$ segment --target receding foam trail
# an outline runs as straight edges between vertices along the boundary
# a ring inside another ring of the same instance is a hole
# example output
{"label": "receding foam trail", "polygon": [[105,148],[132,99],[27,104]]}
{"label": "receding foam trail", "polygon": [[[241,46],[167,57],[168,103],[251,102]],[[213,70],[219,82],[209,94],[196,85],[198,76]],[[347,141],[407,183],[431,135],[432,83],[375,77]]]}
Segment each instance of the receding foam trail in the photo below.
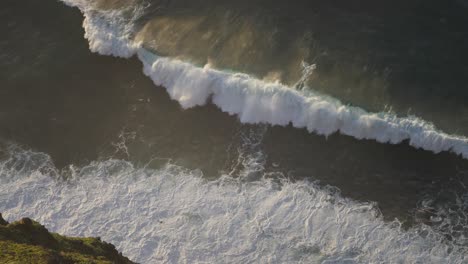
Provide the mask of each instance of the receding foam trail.
{"label": "receding foam trail", "polygon": [[82,168],[73,168],[66,174],[67,180],[63,179],[46,154],[17,150],[10,158],[0,163],[0,211],[10,220],[27,216],[37,219],[53,231],[75,236],[99,236],[112,243],[128,257],[142,263],[466,263],[467,259],[464,249],[443,239],[443,235],[433,232],[428,226],[419,226],[406,231],[402,230],[397,222],[385,223],[373,204],[357,202],[343,198],[332,189],[321,188],[314,184],[300,181],[296,183],[282,182],[281,186],[274,181],[265,179],[253,183],[227,177],[214,181],[203,180],[198,171],[192,171],[171,165],[159,170],[136,168],[128,162],[117,160],[94,162]]}
{"label": "receding foam trail", "polygon": [[[450,135],[436,129],[433,124],[415,117],[398,117],[389,113],[370,113],[360,108],[345,105],[335,99],[313,93],[305,93],[279,83],[269,83],[245,74],[226,72],[210,68],[209,65],[201,67],[175,59],[157,56],[142,47],[141,43],[135,43],[130,39],[132,19],[123,20],[120,11],[96,11],[82,1],[65,0],[67,4],[74,4],[80,8],[85,17],[83,25],[92,51],[105,55],[110,55],[127,58],[137,54],[144,65],[144,71],[156,84],[165,87],[173,100],[177,100],[184,109],[205,104],[210,100],[223,111],[239,117],[242,123],[265,123],[284,126],[290,124],[298,128],[305,128],[309,131],[322,135],[329,135],[337,132],[359,139],[369,139],[384,143],[398,144],[408,139],[410,146],[434,152],[449,151],[460,155],[464,158],[468,158],[468,139],[462,136]],[[133,21],[138,17],[138,10],[134,15]]]}

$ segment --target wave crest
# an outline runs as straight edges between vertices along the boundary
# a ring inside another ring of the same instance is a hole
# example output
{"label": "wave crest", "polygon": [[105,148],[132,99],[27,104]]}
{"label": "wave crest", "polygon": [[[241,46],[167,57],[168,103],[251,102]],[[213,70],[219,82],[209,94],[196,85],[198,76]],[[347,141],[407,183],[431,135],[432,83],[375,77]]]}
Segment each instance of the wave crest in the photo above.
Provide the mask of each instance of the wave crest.
{"label": "wave crest", "polygon": [[[243,123],[264,123],[283,126],[291,124],[298,128],[306,128],[308,131],[327,136],[337,132],[359,139],[375,140],[382,143],[397,144],[407,140],[411,146],[436,153],[450,151],[468,159],[468,138],[461,136],[447,134],[435,128],[433,124],[415,117],[400,117],[386,112],[370,113],[358,107],[346,105],[335,99],[312,92],[299,91],[280,83],[273,83],[260,80],[246,74],[227,72],[213,69],[208,65],[201,67],[176,59],[158,56],[145,49],[141,43],[132,42],[132,21],[137,20],[141,12],[133,10],[131,17],[122,15],[126,10],[100,11],[78,4],[85,17],[83,25],[92,51],[101,54],[127,58],[137,55],[144,64],[144,71],[156,84],[165,87],[173,100],[177,100],[184,109],[206,104],[210,100],[223,111],[238,116]],[[74,0],[66,0],[67,4]]]}

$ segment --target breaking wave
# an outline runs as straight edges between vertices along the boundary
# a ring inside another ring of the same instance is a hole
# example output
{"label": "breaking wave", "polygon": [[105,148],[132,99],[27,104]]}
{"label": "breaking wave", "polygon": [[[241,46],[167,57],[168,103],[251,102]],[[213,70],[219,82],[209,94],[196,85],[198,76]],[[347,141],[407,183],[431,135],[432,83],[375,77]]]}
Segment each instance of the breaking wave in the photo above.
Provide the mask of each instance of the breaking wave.
{"label": "breaking wave", "polygon": [[[143,12],[144,7],[132,7],[132,12],[115,10],[99,11],[85,1],[71,0],[62,0],[67,4],[79,7],[85,18],[83,24],[91,51],[106,55],[127,58],[137,55],[144,64],[144,71],[156,84],[165,87],[173,100],[177,100],[184,109],[205,104],[210,101],[219,107],[222,111],[238,116],[243,123],[265,123],[284,126],[291,124],[298,128],[306,128],[308,131],[327,136],[337,132],[359,139],[375,140],[382,143],[398,144],[407,141],[411,146],[436,153],[447,151],[460,155],[464,158],[468,158],[468,139],[463,136],[451,135],[438,130],[433,124],[415,117],[398,117],[394,114],[385,112],[371,113],[357,107],[345,105],[338,100],[317,93],[298,90],[279,83],[267,82],[245,74],[217,70],[207,65],[201,67],[175,58],[161,57],[146,49],[143,43],[135,43],[132,39],[134,23]],[[126,12],[133,15],[122,15]]]}
{"label": "breaking wave", "polygon": [[[464,249],[423,224],[405,231],[397,221],[389,223],[384,221],[375,204],[358,202],[342,197],[335,188],[319,186],[307,181],[292,182],[262,178],[257,181],[248,181],[241,177],[236,179],[225,175],[214,181],[203,179],[200,171],[186,169],[169,164],[160,169],[138,168],[128,162],[120,160],[110,160],[95,162],[83,167],[72,167],[64,171],[58,171],[47,154],[15,149],[0,165],[0,210],[9,220],[27,216],[37,219],[53,231],[75,236],[99,236],[115,245],[133,260],[143,263],[301,263],[462,263],[467,261]],[[255,161],[246,164],[240,175],[246,175],[250,170],[259,171]]]}

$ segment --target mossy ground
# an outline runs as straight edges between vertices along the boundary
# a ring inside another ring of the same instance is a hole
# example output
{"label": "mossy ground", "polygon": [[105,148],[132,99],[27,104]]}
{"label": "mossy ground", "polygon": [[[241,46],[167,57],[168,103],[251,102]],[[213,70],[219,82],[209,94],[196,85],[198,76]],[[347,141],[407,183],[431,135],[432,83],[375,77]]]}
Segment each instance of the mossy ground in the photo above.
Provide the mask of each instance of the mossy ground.
{"label": "mossy ground", "polygon": [[112,263],[121,264],[134,263],[120,254],[113,245],[100,240],[100,238],[81,238],[67,237],[54,233],[50,233],[45,227],[34,221],[28,218],[24,218],[19,221],[8,223],[2,218],[0,213],[0,263],[17,263],[21,264],[26,263],[66,263],[87,263],[103,264]]}

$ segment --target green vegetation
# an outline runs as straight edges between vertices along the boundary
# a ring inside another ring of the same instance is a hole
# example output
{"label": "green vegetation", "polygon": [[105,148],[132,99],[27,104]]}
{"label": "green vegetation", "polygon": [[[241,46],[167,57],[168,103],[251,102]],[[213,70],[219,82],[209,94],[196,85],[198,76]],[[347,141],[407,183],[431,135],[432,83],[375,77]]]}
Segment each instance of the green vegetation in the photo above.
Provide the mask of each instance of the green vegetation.
{"label": "green vegetation", "polygon": [[45,263],[62,263],[66,264],[70,263],[97,264],[112,263],[121,264],[134,263],[120,254],[113,245],[105,242],[98,238],[80,238],[66,237],[55,233],[51,233],[42,225],[28,218],[24,218],[19,221],[11,223],[6,222],[0,213],[0,263],[9,263],[13,264],[34,263],[40,264]]}

